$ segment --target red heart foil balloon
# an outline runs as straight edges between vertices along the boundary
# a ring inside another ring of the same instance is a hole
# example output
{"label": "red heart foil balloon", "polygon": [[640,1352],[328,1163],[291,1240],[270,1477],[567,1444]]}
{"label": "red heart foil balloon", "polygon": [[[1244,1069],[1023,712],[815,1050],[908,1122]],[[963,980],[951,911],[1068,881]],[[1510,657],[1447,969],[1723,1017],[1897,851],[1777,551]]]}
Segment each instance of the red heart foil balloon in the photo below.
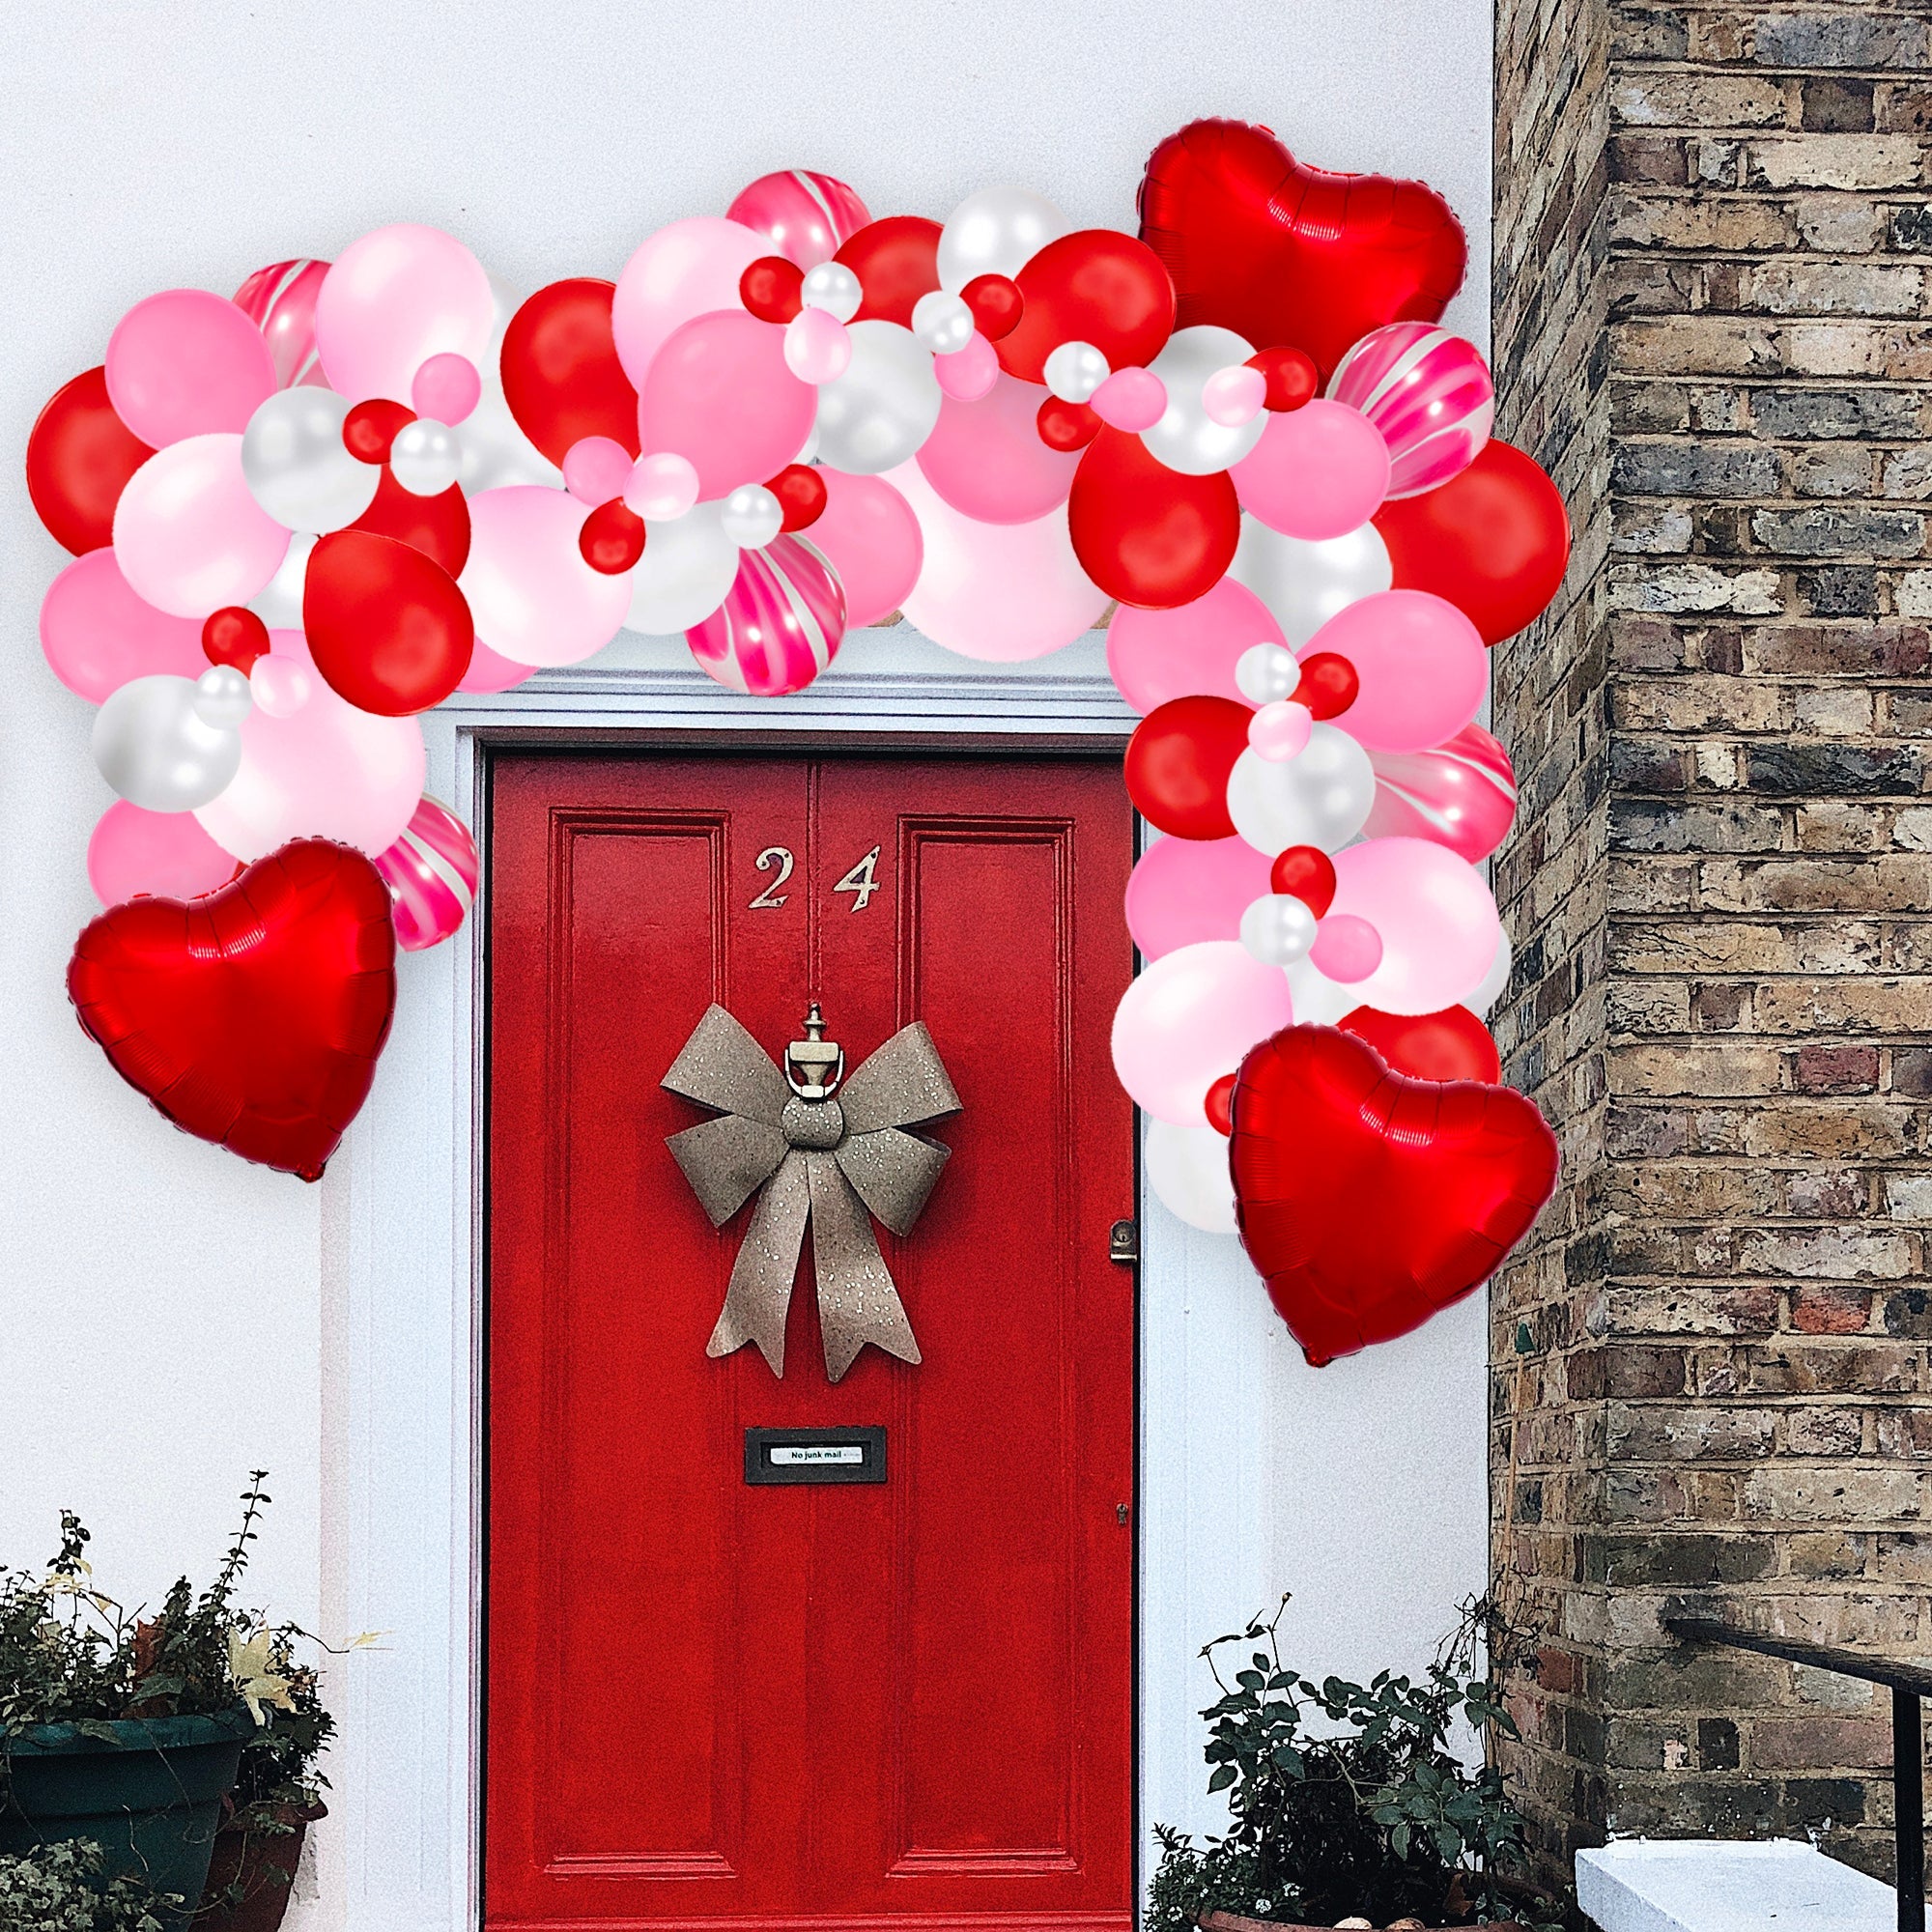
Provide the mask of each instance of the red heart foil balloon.
{"label": "red heart foil balloon", "polygon": [[314,1181],[366,1097],[390,1023],[395,995],[394,940],[388,891],[372,863],[359,851],[322,840],[297,840],[249,867],[230,885],[189,902],[142,896],[111,909],[81,931],[69,968],[69,991],[82,1024],[122,1076],[178,1126],[252,1160]]}
{"label": "red heart foil balloon", "polygon": [[1251,1051],[1239,1069],[1235,1097],[1231,1159],[1241,1238],[1277,1309],[1313,1366],[1406,1333],[1487,1280],[1529,1228],[1553,1190],[1559,1156],[1554,1137],[1534,1105],[1513,1090],[1465,1082],[1420,1082],[1396,1073],[1364,1041],[1330,1027],[1288,1027]]}
{"label": "red heart foil balloon", "polygon": [[1216,324],[1238,332],[1258,350],[1288,344],[1314,356],[1324,382],[1348,348],[1373,328],[1400,320],[1435,321],[1461,285],[1466,263],[1466,238],[1445,200],[1420,182],[1329,172],[1299,163],[1269,130],[1225,119],[1193,122],[1159,145],[1150,158],[1140,193],[1141,235],[1164,262],[1179,297],[1179,326]]}

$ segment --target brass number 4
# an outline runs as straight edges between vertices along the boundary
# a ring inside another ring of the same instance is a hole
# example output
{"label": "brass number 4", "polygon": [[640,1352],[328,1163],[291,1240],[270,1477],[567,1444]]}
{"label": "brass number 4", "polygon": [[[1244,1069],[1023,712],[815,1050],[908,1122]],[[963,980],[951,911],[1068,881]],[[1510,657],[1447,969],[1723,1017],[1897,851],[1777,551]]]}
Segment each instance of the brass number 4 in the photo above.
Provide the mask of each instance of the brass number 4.
{"label": "brass number 4", "polygon": [[855,914],[865,909],[871,895],[881,888],[876,875],[876,866],[882,846],[876,845],[860,860],[834,888],[835,892],[855,894],[851,910]]}

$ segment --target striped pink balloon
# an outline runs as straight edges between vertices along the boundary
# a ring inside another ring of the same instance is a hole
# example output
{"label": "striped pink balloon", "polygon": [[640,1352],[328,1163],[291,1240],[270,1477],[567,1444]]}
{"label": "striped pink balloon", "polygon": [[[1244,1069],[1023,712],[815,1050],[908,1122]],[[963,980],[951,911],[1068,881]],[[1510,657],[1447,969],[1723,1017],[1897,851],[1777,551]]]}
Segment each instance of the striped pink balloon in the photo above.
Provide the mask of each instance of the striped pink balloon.
{"label": "striped pink balloon", "polygon": [[270,265],[247,278],[233,299],[260,327],[270,348],[280,388],[298,385],[327,386],[317,355],[314,326],[316,298],[330,264],[319,260],[303,259]]}
{"label": "striped pink balloon", "polygon": [[780,535],[765,549],[743,552],[734,584],[718,611],[685,634],[698,666],[722,686],[759,696],[781,696],[800,691],[832,663],[845,629],[846,607],[842,585],[822,554],[801,536]]}
{"label": "striped pink balloon", "polygon": [[407,951],[431,948],[455,933],[471,906],[479,876],[478,855],[471,834],[448,809],[425,794],[402,835],[373,862],[389,890],[396,940]]}
{"label": "striped pink balloon", "polygon": [[842,242],[872,219],[864,203],[851,187],[830,176],[805,171],[782,171],[762,177],[743,189],[728,208],[726,217],[770,238],[778,253],[804,270],[831,259]]}
{"label": "striped pink balloon", "polygon": [[1369,838],[1400,837],[1424,838],[1448,847],[1473,865],[1494,851],[1507,836],[1515,815],[1517,790],[1510,759],[1499,741],[1473,723],[1432,751],[1370,754],[1377,780],[1374,803],[1363,835]]}
{"label": "striped pink balloon", "polygon": [[1381,327],[1361,338],[1341,360],[1329,384],[1328,397],[1358,410],[1381,432],[1392,458],[1389,499],[1414,496],[1438,486],[1465,469],[1490,438],[1494,412],[1494,391],[1490,372],[1476,347],[1429,323],[1406,322]]}

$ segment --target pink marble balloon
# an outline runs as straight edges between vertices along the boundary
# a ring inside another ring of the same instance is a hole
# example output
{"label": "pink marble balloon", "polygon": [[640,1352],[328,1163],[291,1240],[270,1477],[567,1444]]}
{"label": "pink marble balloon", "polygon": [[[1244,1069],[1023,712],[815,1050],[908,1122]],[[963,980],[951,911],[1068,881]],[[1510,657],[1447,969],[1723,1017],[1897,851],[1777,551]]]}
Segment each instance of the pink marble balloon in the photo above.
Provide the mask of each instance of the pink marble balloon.
{"label": "pink marble balloon", "polygon": [[1080,453],[1056,451],[1041,441],[1037,431],[1037,411],[1049,393],[1043,386],[1002,374],[985,396],[969,402],[948,397],[942,404],[936,425],[914,458],[926,480],[948,505],[978,522],[1004,525],[1033,522],[1067,500]]}
{"label": "pink marble balloon", "polygon": [[90,883],[103,906],[115,906],[143,894],[187,900],[226,884],[237,869],[238,860],[212,839],[191,812],[156,812],[119,799],[104,812],[90,839],[86,861]]}
{"label": "pink marble balloon", "polygon": [[763,176],[742,190],[727,209],[726,218],[766,236],[776,252],[806,270],[832,258],[842,243],[872,219],[865,204],[851,187],[831,176],[808,171],[782,171]]}
{"label": "pink marble balloon", "polygon": [[811,544],[798,535],[781,535],[763,550],[748,550],[742,554],[735,582],[719,610],[686,634],[694,657],[704,671],[723,686],[758,696],[779,696],[801,690],[831,664],[845,630],[845,596],[834,570]]}
{"label": "pink marble balloon", "polygon": [[314,339],[316,299],[329,263],[306,258],[273,264],[255,272],[242,284],[233,300],[257,326],[268,343],[279,388],[302,385],[326,386]]}
{"label": "pink marble balloon", "polygon": [[1122,605],[1107,627],[1107,659],[1110,673],[1126,701],[1144,714],[1176,697],[1197,695],[1221,696],[1245,704],[1250,702],[1236,684],[1235,668],[1242,653],[1258,643],[1286,644],[1284,633],[1260,597],[1231,576],[1225,577],[1201,599],[1168,610],[1144,610]]}
{"label": "pink marble balloon", "polygon": [[1435,1012],[1463,1000],[1481,984],[1494,956],[1502,931],[1491,890],[1475,867],[1438,842],[1399,837],[1369,839],[1333,854],[1338,888],[1323,924],[1340,914],[1365,921],[1380,937],[1384,951],[1376,969],[1356,984],[1360,1003],[1398,1015]]}
{"label": "pink marble balloon", "polygon": [[1487,648],[1473,622],[1455,605],[1427,591],[1395,589],[1359,599],[1326,621],[1309,641],[1304,654],[1336,653],[1352,663],[1360,682],[1357,696],[1336,722],[1368,750],[1400,753],[1423,751],[1442,742],[1474,719],[1488,689],[1490,665]]}
{"label": "pink marble balloon", "polygon": [[400,837],[373,861],[389,890],[397,944],[409,951],[426,950],[454,934],[472,905],[479,875],[477,848],[469,829],[444,806],[425,794]]}
{"label": "pink marble balloon", "polygon": [[1474,864],[1496,850],[1508,834],[1515,815],[1517,789],[1509,757],[1500,743],[1481,726],[1471,723],[1436,748],[1410,753],[1371,753],[1377,779],[1376,799],[1364,830],[1368,838],[1411,837],[1434,840]]}
{"label": "pink marble balloon", "polygon": [[1402,321],[1375,329],[1355,343],[1337,366],[1326,392],[1331,399],[1356,409],[1381,432],[1391,457],[1390,498],[1413,496],[1439,486],[1465,469],[1490,438],[1494,412],[1494,392],[1490,371],[1475,346],[1430,323]]}
{"label": "pink marble balloon", "polygon": [[40,623],[41,641],[49,666],[69,689],[98,704],[132,678],[162,673],[197,678],[209,666],[201,645],[202,620],[166,613],[141,600],[128,583],[110,546],[79,555],[56,576],[43,602]]}
{"label": "pink marble balloon", "polygon": [[1243,909],[1254,899],[1270,892],[1271,859],[1237,838],[1203,841],[1163,837],[1150,845],[1133,868],[1125,894],[1125,920],[1138,950],[1151,961],[1181,947],[1211,940],[1236,940]]}

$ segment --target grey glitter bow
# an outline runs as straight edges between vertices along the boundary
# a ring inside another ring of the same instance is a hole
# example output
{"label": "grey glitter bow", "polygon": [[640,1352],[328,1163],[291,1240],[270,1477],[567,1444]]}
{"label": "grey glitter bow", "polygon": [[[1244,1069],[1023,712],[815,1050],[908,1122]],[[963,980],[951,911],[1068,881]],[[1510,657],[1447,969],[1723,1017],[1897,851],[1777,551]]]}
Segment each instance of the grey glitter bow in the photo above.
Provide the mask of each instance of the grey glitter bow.
{"label": "grey glitter bow", "polygon": [[[661,1084],[681,1096],[720,1110],[719,1117],[668,1137],[668,1145],[714,1226],[722,1226],[754,1191],[763,1188],[733,1266],[725,1300],[706,1350],[715,1359],[754,1342],[776,1376],[782,1377],[788,1306],[806,1226],[811,1222],[817,1293],[828,1378],[838,1383],[867,1343],[910,1364],[922,1359],[908,1318],[876,1243],[867,1209],[898,1236],[909,1233],[949,1157],[948,1148],[903,1129],[960,1111],[961,1104],[923,1024],[905,1026],[838,1085],[788,1080],[738,1020],[716,1003],[709,1008]],[[813,1045],[843,1061],[836,1046],[822,1042],[816,1006],[807,1026]]]}

